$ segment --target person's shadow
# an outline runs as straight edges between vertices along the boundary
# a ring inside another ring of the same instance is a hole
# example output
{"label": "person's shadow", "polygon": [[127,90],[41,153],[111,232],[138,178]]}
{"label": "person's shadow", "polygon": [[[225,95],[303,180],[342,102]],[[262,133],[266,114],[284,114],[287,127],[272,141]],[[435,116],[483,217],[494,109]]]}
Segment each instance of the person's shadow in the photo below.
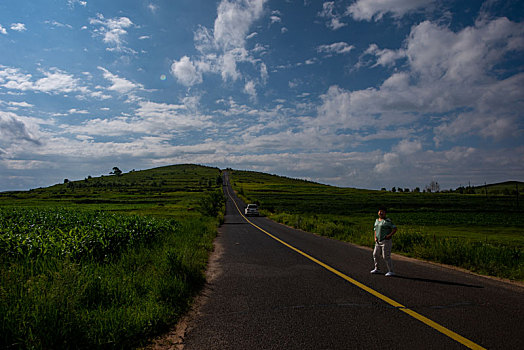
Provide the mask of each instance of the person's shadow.
{"label": "person's shadow", "polygon": [[441,280],[427,279],[425,278],[411,277],[395,274],[395,275],[391,277],[416,281],[428,283],[432,283],[448,285],[459,286],[471,288],[484,288],[483,286],[467,284],[455,282]]}

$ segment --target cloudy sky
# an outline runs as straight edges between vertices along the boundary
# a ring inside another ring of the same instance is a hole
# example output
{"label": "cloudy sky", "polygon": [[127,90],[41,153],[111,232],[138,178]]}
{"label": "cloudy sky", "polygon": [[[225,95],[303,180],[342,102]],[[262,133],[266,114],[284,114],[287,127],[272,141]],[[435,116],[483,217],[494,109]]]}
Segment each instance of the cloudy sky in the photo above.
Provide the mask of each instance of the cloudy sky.
{"label": "cloudy sky", "polygon": [[125,172],[173,164],[188,163],[253,170],[313,180],[333,185],[375,189],[396,187],[422,188],[434,179],[444,188],[524,179],[524,9],[521,1],[353,0],[326,1],[304,0],[51,0],[33,1],[3,0],[0,4],[0,191],[33,188],[109,173],[114,165]]}

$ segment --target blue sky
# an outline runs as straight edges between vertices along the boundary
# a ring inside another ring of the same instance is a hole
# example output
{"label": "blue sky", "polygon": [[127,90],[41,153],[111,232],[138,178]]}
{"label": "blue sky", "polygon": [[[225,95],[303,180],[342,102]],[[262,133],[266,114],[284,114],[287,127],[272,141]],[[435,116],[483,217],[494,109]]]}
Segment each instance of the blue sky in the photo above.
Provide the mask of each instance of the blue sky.
{"label": "blue sky", "polygon": [[125,172],[173,164],[188,163],[261,171],[342,186],[375,189],[397,187],[423,187],[435,179],[445,189],[465,185],[524,179],[524,7],[521,1],[353,0],[349,1],[203,0],[45,0],[32,2],[7,0],[0,2],[0,191],[35,188],[109,173],[115,165]]}

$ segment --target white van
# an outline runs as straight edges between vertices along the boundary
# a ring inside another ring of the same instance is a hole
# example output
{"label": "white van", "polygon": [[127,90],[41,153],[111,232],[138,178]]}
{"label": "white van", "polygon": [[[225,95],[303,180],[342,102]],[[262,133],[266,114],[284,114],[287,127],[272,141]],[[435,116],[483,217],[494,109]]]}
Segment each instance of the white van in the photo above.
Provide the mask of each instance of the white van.
{"label": "white van", "polygon": [[245,209],[245,215],[248,216],[257,216],[259,215],[258,211],[258,207],[257,204],[248,204],[246,208]]}

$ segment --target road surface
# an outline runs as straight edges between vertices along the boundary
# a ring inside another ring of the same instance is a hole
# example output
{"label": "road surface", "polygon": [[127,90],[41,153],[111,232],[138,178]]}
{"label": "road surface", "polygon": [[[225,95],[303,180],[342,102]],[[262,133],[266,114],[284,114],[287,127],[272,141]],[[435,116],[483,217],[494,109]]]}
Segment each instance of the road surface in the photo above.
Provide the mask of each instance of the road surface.
{"label": "road surface", "polygon": [[373,264],[371,250],[286,227],[262,217],[245,218],[242,214],[244,205],[234,194],[226,180],[224,187],[227,197],[225,224],[220,229],[211,266],[211,274],[201,304],[188,322],[183,344],[184,350],[195,349],[432,349],[524,349],[524,287],[482,277],[437,265],[393,255],[396,277],[369,274]]}

